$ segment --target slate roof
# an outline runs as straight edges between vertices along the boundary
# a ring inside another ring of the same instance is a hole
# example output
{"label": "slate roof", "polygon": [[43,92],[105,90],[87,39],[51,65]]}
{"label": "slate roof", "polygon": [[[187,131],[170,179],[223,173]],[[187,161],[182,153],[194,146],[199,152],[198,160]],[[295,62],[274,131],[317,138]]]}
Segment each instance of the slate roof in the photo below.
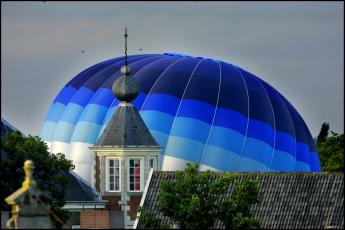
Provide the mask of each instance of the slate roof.
{"label": "slate roof", "polygon": [[95,146],[154,146],[158,147],[157,143],[148,129],[143,120],[136,109],[133,104],[126,102],[121,102],[118,107],[104,131],[100,138],[96,142]]}
{"label": "slate roof", "polygon": [[[261,219],[262,228],[271,229],[322,229],[330,227],[340,229],[344,228],[344,177],[343,173],[235,173],[237,181],[245,178],[254,179],[258,176],[259,180],[260,195],[261,203],[252,207],[253,214]],[[171,224],[168,218],[161,215],[159,211],[159,203],[160,183],[163,180],[173,180],[176,176],[175,172],[153,172],[143,206],[147,210],[152,213],[164,223]],[[229,189],[221,199],[230,196],[234,183],[232,183]],[[215,228],[224,228],[219,221],[215,224]],[[220,173],[214,173],[212,180],[214,180],[222,174]],[[138,228],[142,228],[139,218]]]}
{"label": "slate roof", "polygon": [[89,186],[86,182],[85,183],[81,177],[79,177],[76,173],[70,171],[70,172],[66,173],[65,175],[67,176],[69,181],[66,190],[66,202],[74,201],[78,201],[82,202],[87,201],[101,201],[98,196],[94,189]]}

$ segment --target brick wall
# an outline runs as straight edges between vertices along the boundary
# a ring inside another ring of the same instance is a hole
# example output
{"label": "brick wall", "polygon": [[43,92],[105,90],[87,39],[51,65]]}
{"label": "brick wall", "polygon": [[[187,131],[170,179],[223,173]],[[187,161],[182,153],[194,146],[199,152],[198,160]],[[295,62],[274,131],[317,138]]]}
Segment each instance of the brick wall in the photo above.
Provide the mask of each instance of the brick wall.
{"label": "brick wall", "polygon": [[140,202],[142,196],[130,196],[130,202],[129,200],[128,204],[130,207],[130,211],[128,211],[128,215],[130,216],[130,220],[135,220],[136,218],[137,210],[139,206]]}
{"label": "brick wall", "polygon": [[80,227],[81,229],[94,228],[110,228],[110,212],[108,211],[82,211],[80,214]]}
{"label": "brick wall", "polygon": [[117,203],[121,200],[121,196],[102,196],[102,200],[108,200],[108,207],[110,211],[121,211],[121,206]]}

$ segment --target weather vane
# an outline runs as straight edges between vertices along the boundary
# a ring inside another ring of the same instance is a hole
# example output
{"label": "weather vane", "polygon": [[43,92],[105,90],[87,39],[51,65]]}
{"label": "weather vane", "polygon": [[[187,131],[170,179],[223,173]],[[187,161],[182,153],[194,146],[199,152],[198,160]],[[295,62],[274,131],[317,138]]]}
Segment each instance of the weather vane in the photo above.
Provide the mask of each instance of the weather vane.
{"label": "weather vane", "polygon": [[125,26],[125,35],[124,33],[125,41],[125,66],[127,66],[128,65],[127,60],[127,40],[128,34],[127,33],[127,29]]}

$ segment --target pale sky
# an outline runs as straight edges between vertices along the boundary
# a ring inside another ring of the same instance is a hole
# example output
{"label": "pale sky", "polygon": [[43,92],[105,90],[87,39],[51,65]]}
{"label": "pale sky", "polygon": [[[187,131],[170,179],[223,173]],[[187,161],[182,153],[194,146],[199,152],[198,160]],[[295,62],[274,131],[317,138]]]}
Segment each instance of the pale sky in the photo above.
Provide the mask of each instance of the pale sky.
{"label": "pale sky", "polygon": [[124,27],[128,27],[128,54],[174,52],[226,61],[244,68],[266,81],[286,97],[302,116],[314,137],[318,135],[322,122],[329,122],[332,131],[343,133],[344,117],[344,2],[339,2],[168,2],[47,2],[1,2],[1,116],[25,134],[40,135],[48,109],[55,97],[67,82],[89,66],[105,60],[123,55],[123,37]]}

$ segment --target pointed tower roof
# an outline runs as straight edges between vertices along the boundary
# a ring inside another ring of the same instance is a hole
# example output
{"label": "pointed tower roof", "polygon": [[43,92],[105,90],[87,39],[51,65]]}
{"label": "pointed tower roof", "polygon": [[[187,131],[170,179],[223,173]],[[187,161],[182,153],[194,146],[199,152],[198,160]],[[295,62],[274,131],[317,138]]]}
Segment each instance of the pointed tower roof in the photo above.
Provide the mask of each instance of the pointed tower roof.
{"label": "pointed tower roof", "polygon": [[136,81],[130,74],[130,69],[127,64],[127,28],[124,37],[125,35],[125,65],[121,69],[122,76],[119,77],[114,83],[112,87],[113,92],[116,98],[121,101],[116,111],[113,115],[111,119],[100,138],[96,142],[95,146],[117,146],[121,147],[136,146],[152,146],[159,147],[159,146],[149,131],[140,115],[135,107],[135,106],[130,102],[136,98],[140,90],[139,85]]}
{"label": "pointed tower roof", "polygon": [[119,146],[123,147],[128,146],[159,146],[149,131],[134,105],[131,103],[125,102],[121,102],[118,107],[116,111],[113,115],[109,123],[105,129],[103,133],[94,146]]}

